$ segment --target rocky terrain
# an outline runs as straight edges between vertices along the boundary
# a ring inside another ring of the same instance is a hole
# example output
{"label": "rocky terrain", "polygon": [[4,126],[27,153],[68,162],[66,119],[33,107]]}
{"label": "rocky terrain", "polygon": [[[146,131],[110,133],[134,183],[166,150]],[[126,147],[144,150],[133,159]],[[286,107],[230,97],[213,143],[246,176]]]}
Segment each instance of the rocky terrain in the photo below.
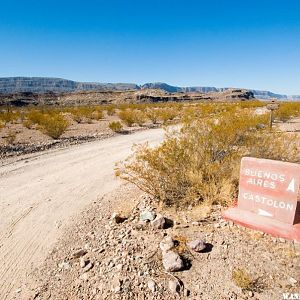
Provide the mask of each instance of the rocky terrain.
{"label": "rocky terrain", "polygon": [[201,93],[169,93],[159,89],[146,89],[142,90],[132,90],[120,91],[108,90],[86,91],[56,93],[52,92],[42,93],[24,92],[5,94],[0,94],[0,106],[9,105],[17,106],[36,105],[64,105],[66,106],[79,105],[114,104],[127,103],[160,102],[177,101],[177,102],[188,101],[240,101],[255,99],[253,93],[247,90],[239,89],[229,89],[221,92]]}
{"label": "rocky terrain", "polygon": [[[231,88],[226,87],[222,88],[197,86],[191,87],[185,87],[173,86],[165,83],[157,82],[140,85],[132,83],[105,83],[79,82],[58,78],[36,77],[4,77],[0,79],[0,94],[32,93],[66,93],[83,91],[102,90],[136,90],[155,89],[159,89],[169,93],[201,93],[222,92]],[[282,100],[299,100],[300,96],[294,95],[275,94],[269,91],[253,90],[249,89],[257,99],[265,99],[276,98]]]}
{"label": "rocky terrain", "polygon": [[49,255],[44,265],[29,276],[29,280],[15,291],[15,299],[175,299],[232,300],[253,299],[262,300],[281,299],[283,293],[291,293],[299,291],[300,269],[300,253],[299,244],[295,244],[234,225],[221,219],[219,206],[209,207],[204,206],[185,211],[161,210],[155,201],[129,185],[125,185],[116,191],[95,202],[86,210],[81,215],[65,233],[63,237]]}

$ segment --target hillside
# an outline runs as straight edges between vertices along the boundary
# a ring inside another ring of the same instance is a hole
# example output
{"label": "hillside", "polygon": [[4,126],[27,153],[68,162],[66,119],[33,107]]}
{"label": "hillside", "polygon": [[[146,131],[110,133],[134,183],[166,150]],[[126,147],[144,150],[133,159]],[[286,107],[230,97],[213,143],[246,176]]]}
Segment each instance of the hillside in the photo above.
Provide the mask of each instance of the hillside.
{"label": "hillside", "polygon": [[[0,93],[3,94],[26,93],[47,93],[51,92],[56,93],[66,93],[83,91],[104,90],[116,90],[120,91],[131,90],[159,89],[169,93],[211,93],[222,92],[230,88],[202,87],[203,86],[186,87],[180,87],[158,82],[154,83],[147,83],[143,85],[140,85],[132,83],[107,83],[85,82],[78,82],[59,78],[37,77],[4,77],[0,79]],[[282,94],[276,94],[270,91],[254,90],[250,90],[257,99],[265,99],[276,98],[282,100],[300,100],[300,95],[292,95],[290,96]]]}

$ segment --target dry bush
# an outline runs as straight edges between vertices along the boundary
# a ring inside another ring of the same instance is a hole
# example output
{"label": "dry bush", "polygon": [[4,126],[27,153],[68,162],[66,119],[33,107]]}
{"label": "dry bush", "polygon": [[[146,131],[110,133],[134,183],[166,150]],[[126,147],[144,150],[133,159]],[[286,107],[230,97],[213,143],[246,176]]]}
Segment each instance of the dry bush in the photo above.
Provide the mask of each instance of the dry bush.
{"label": "dry bush", "polygon": [[165,124],[169,121],[173,120],[173,119],[179,115],[179,113],[176,109],[171,107],[172,108],[165,108],[160,110],[160,118],[163,122]]}
{"label": "dry bush", "polygon": [[246,114],[237,114],[225,113],[218,116],[218,120],[195,120],[184,125],[180,132],[170,133],[165,141],[158,147],[153,149],[145,145],[137,146],[135,153],[125,161],[117,165],[116,172],[122,178],[133,183],[143,190],[159,199],[162,204],[170,206],[179,206],[197,205],[204,202],[209,204],[218,203],[225,205],[237,198],[240,160],[244,156],[249,156],[290,161],[299,161],[298,150],[294,142],[295,137],[256,129],[256,125],[268,121],[265,117]]}
{"label": "dry bush", "polygon": [[28,128],[31,128],[34,124],[41,125],[44,119],[44,114],[40,111],[35,109],[33,110],[29,110],[26,116],[26,118],[24,122],[23,123],[24,126]]}
{"label": "dry bush", "polygon": [[116,108],[114,106],[110,105],[109,106],[105,106],[104,109],[106,110],[107,114],[107,115],[112,116],[115,114],[116,110]]}
{"label": "dry bush", "polygon": [[256,100],[254,101],[241,101],[239,104],[241,108],[256,108],[265,106],[265,103],[261,101]]}
{"label": "dry bush", "polygon": [[149,120],[154,124],[157,124],[159,122],[160,118],[160,111],[156,108],[148,108],[146,111],[146,115]]}
{"label": "dry bush", "polygon": [[237,268],[239,269],[234,269],[232,272],[232,279],[237,286],[244,290],[248,290],[252,288],[253,288],[254,282],[254,281],[251,276],[246,270],[242,268]]}
{"label": "dry bush", "polygon": [[280,104],[279,109],[275,111],[275,118],[281,121],[285,122],[294,117],[299,117],[300,115],[300,103],[298,102],[291,102],[289,103],[284,103]]}
{"label": "dry bush", "polygon": [[5,124],[9,123],[13,123],[17,121],[20,117],[20,113],[16,111],[15,112],[10,110],[6,111],[0,111],[0,121],[1,121]]}
{"label": "dry bush", "polygon": [[43,116],[43,120],[40,124],[43,132],[54,139],[58,139],[66,130],[68,128],[69,124],[68,120],[63,116],[59,114],[54,114],[50,115],[45,115]]}
{"label": "dry bush", "polygon": [[0,122],[0,131],[5,127],[4,123]]}
{"label": "dry bush", "polygon": [[78,123],[92,123],[92,120],[99,120],[103,118],[103,110],[99,107],[93,107],[81,106],[79,107],[70,108],[66,111],[69,112],[71,114],[72,118],[72,119]]}
{"label": "dry bush", "polygon": [[143,125],[146,121],[147,120],[146,116],[142,111],[135,109],[134,110],[130,109],[126,108],[128,109],[122,110],[120,111],[118,115],[121,120],[128,126],[130,127],[134,125],[134,124]]}
{"label": "dry bush", "polygon": [[17,136],[16,132],[15,132],[11,130],[10,129],[8,133],[5,137],[5,143],[8,145],[14,145],[15,141],[16,141],[16,134]]}
{"label": "dry bush", "polygon": [[114,122],[109,123],[109,128],[115,132],[119,133],[122,132],[123,127],[121,123],[122,122],[116,121],[112,121]]}

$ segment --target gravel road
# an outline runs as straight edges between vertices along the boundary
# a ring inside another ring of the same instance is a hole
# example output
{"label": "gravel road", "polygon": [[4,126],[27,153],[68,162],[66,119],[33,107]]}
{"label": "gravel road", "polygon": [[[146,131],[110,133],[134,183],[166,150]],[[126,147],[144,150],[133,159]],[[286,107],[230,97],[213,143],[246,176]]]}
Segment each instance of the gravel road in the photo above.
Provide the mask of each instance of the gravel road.
{"label": "gravel road", "polygon": [[18,289],[20,281],[26,281],[26,276],[43,261],[53,245],[63,232],[63,228],[67,226],[73,216],[78,213],[87,205],[119,187],[123,183],[114,177],[114,163],[129,156],[133,143],[142,143],[148,141],[152,146],[163,140],[164,133],[163,129],[152,129],[129,135],[121,135],[101,141],[97,141],[37,155],[33,157],[5,165],[0,167],[0,299],[10,299],[12,294]]}

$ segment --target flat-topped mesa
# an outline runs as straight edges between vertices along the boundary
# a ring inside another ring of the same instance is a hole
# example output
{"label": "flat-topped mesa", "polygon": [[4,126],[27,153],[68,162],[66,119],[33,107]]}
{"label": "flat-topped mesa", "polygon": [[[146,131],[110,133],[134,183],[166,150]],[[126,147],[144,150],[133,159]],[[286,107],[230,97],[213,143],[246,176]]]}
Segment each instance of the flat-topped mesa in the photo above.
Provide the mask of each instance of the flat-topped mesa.
{"label": "flat-topped mesa", "polygon": [[83,91],[64,93],[53,93],[55,92],[39,93],[25,92],[6,94],[0,94],[0,106],[10,105],[15,106],[40,105],[60,105],[64,106],[75,105],[91,105],[108,104],[131,103],[140,103],[163,102],[173,101],[177,102],[188,101],[210,101],[214,102],[227,101],[244,101],[254,99],[253,92],[246,90],[227,90],[223,92],[201,93],[168,93],[162,90],[148,89],[142,90],[105,90]]}
{"label": "flat-topped mesa", "polygon": [[[139,90],[143,91],[148,89],[161,90],[168,93],[204,93],[206,94],[224,92],[235,89],[233,88],[223,87],[219,88],[211,86],[190,86],[186,87],[174,86],[160,82],[148,83],[141,85],[133,83],[110,83],[88,82],[79,82],[60,78],[40,77],[4,77],[0,79],[0,94],[11,94],[27,92],[36,93],[67,93],[83,91],[101,91],[114,90],[116,91]],[[253,93],[254,97],[258,99],[272,99],[274,98],[282,100],[299,100],[300,96],[295,95],[291,96],[280,94],[276,94],[269,91],[265,91],[249,89],[245,89]]]}

